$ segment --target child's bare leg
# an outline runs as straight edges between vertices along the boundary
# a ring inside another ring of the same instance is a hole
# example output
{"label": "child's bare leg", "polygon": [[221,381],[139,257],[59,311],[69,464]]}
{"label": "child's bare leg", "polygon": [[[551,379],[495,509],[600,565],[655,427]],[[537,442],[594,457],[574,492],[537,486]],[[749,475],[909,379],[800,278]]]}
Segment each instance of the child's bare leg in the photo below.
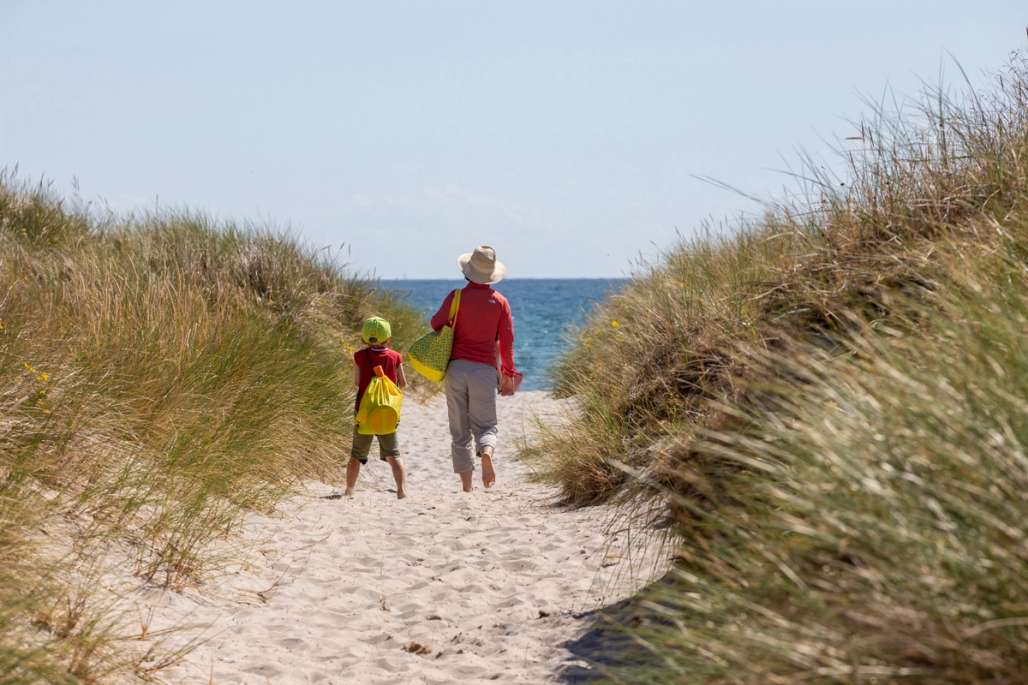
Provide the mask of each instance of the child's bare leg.
{"label": "child's bare leg", "polygon": [[405,486],[405,470],[402,460],[398,457],[389,456],[387,460],[391,468],[396,485],[397,498],[401,499],[406,497]]}
{"label": "child's bare leg", "polygon": [[482,481],[485,488],[490,488],[496,483],[496,476],[491,459],[493,451],[492,447],[487,446],[482,448],[480,453],[482,473]]}
{"label": "child's bare leg", "polygon": [[460,478],[462,486],[463,492],[472,492],[473,488],[472,482],[473,470],[468,470],[470,471],[461,472],[458,474]]}
{"label": "child's bare leg", "polygon": [[346,474],[346,489],[344,494],[347,496],[352,496],[356,483],[358,479],[361,467],[361,463],[358,459],[351,457],[347,465]]}

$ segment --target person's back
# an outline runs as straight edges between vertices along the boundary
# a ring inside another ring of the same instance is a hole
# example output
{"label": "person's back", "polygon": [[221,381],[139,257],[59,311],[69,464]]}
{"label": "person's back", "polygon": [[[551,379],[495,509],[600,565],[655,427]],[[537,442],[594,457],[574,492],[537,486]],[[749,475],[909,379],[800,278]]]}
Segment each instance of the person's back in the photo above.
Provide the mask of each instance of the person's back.
{"label": "person's back", "polygon": [[395,383],[399,383],[399,373],[402,368],[403,359],[401,354],[385,346],[370,345],[354,353],[354,363],[357,369],[357,382],[358,388],[355,400],[355,414],[359,409],[361,400],[374,375],[375,366],[381,366],[385,375]]}
{"label": "person's back", "polygon": [[[450,360],[463,360],[486,365],[496,368],[498,353],[501,361],[501,371],[508,376],[514,374],[513,345],[514,338],[513,321],[510,306],[506,298],[487,284],[470,282],[462,289],[460,304],[454,328],[454,342]],[[445,299],[431,322],[433,329],[438,330],[447,323],[453,294],[451,293]]]}

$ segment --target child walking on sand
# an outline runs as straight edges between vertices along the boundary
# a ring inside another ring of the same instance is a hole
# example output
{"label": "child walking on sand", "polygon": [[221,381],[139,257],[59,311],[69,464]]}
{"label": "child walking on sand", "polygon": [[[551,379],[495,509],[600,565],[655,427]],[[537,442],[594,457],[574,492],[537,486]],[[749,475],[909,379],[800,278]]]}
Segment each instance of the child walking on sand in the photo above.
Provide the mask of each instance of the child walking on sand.
{"label": "child walking on sand", "polygon": [[[373,377],[375,368],[380,366],[383,373],[401,389],[406,386],[402,355],[388,347],[392,338],[390,323],[381,317],[371,317],[364,321],[362,327],[362,340],[367,346],[354,354],[355,371],[354,380],[358,387],[355,406],[355,416],[359,408],[361,400]],[[355,424],[350,458],[346,472],[346,496],[352,496],[362,465],[366,465],[374,437],[378,438],[380,459],[389,463],[396,485],[397,498],[405,498],[405,469],[402,461],[396,432],[385,435],[372,436],[359,433]]]}

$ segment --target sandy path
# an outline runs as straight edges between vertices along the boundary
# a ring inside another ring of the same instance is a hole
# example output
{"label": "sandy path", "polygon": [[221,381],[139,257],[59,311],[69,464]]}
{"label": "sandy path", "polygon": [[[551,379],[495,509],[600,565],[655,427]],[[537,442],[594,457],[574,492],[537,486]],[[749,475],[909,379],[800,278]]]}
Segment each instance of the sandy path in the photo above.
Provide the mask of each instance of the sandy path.
{"label": "sandy path", "polygon": [[476,492],[462,495],[450,465],[444,402],[441,398],[405,405],[400,437],[409,471],[409,498],[396,501],[387,464],[373,459],[364,470],[354,499],[330,498],[340,490],[321,484],[311,484],[306,493],[289,501],[275,517],[252,516],[243,529],[246,564],[194,592],[157,594],[139,599],[141,614],[153,608],[152,629],[183,622],[206,625],[206,641],[160,677],[171,683],[327,683],[396,684],[476,682],[537,683],[550,681],[571,656],[560,646],[586,627],[577,614],[626,597],[652,575],[653,558],[632,562],[619,539],[610,544],[603,530],[611,512],[600,507],[568,512],[551,506],[554,490],[528,482],[528,467],[511,459],[511,443],[532,429],[534,415],[562,415],[569,406],[534,391],[500,401],[501,448],[496,459],[500,483],[492,490],[481,489],[476,472]]}

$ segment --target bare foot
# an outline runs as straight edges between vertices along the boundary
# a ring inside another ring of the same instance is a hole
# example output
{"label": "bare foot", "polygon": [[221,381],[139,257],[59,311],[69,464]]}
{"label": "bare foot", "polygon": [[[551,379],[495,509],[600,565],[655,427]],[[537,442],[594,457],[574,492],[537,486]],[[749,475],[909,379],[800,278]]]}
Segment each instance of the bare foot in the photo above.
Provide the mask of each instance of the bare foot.
{"label": "bare foot", "polygon": [[496,475],[492,464],[490,451],[484,451],[481,455],[482,481],[485,488],[490,488],[496,483]]}
{"label": "bare foot", "polygon": [[466,471],[459,474],[461,480],[462,488],[464,492],[469,493],[473,491],[472,479],[473,471]]}
{"label": "bare foot", "polygon": [[397,498],[399,499],[403,499],[407,496],[405,491],[401,489],[402,490],[397,490]]}
{"label": "bare foot", "polygon": [[353,489],[346,489],[343,494],[344,497],[351,498],[353,497]]}

